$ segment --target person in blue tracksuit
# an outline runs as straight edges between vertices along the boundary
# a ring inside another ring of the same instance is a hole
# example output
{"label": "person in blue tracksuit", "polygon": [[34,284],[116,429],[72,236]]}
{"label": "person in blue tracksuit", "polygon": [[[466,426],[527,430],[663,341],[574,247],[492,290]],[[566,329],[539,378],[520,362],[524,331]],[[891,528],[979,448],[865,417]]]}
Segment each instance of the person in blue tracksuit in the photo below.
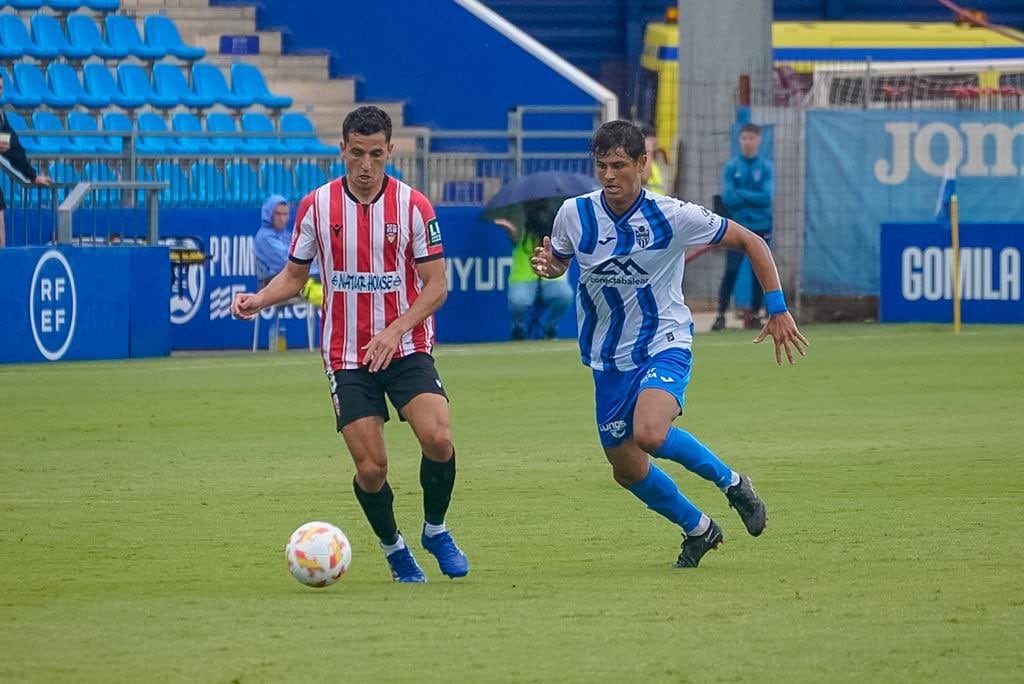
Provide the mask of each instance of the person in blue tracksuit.
{"label": "person in blue tracksuit", "polygon": [[[761,129],[755,124],[746,124],[741,128],[739,139],[741,154],[728,162],[724,167],[722,200],[729,218],[746,227],[772,245],[772,208],[774,187],[773,168],[770,162],[759,155],[761,140]],[[744,258],[744,252],[729,250],[726,254],[726,266],[719,289],[718,314],[711,330],[723,330],[726,326],[725,317],[739,270]],[[751,311],[745,316],[744,329],[761,329],[763,325],[759,315],[763,299],[763,291],[755,277],[752,284]]]}

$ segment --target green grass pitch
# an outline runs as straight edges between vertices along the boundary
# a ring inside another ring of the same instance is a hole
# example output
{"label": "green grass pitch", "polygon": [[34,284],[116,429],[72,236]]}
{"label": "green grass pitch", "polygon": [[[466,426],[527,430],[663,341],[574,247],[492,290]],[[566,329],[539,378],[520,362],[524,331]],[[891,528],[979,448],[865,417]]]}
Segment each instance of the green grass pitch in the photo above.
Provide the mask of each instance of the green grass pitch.
{"label": "green grass pitch", "polygon": [[[597,443],[590,378],[569,342],[440,348],[437,362],[450,392],[460,475],[448,523],[473,563],[468,579],[449,582],[417,543],[421,516],[417,450],[408,428],[392,420],[387,429],[398,519],[431,580],[424,586],[394,585],[351,491],[352,465],[335,430],[319,358],[310,354],[197,356],[154,361],[0,367],[0,681],[181,682],[376,681],[454,682],[903,681],[1020,681],[1024,676],[1024,515],[1024,330],[1006,327],[970,327],[954,338],[944,326],[810,326],[811,354],[794,368],[776,368],[770,348],[750,346],[751,334],[698,335],[686,415],[679,421],[752,479],[770,507],[766,535],[750,539],[718,490],[672,463],[662,464],[690,497],[723,525],[727,542],[695,571],[671,570],[680,539],[676,530],[614,484]],[[282,549],[293,528],[315,518],[341,525],[354,545],[354,564],[340,583],[322,591],[299,586],[287,572]]]}

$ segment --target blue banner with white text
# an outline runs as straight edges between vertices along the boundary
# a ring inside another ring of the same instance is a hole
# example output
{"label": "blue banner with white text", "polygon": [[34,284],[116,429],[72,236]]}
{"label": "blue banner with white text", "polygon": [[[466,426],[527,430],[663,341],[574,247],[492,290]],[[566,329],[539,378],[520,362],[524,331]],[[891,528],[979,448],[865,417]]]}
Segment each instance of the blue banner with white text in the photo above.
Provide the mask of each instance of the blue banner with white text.
{"label": "blue banner with white text", "polygon": [[1024,112],[940,111],[810,111],[806,119],[806,216],[801,290],[808,294],[837,295],[879,295],[881,274],[879,226],[884,223],[917,223],[933,221],[944,174],[950,169],[956,176],[961,221],[977,223],[1023,223],[1024,215]]}
{"label": "blue banner with white text", "polygon": [[[945,227],[931,224],[882,224],[881,229],[881,273],[880,320],[884,322],[951,322],[953,307],[953,257],[950,231]],[[960,224],[959,283],[962,322],[967,323],[1024,323],[1024,301],[1021,297],[1022,283],[1021,256],[1024,251],[1024,225]]]}
{"label": "blue banner with white text", "polygon": [[170,325],[167,315],[165,294],[170,271],[168,249],[159,247],[59,247],[21,247],[0,249],[0,363],[108,359],[132,357],[166,356],[170,349]]}
{"label": "blue banner with white text", "polygon": [[[243,349],[252,344],[253,322],[233,319],[229,306],[236,292],[253,291],[256,285],[253,239],[259,223],[259,209],[166,209],[161,211],[161,234],[166,237],[195,238],[202,244],[207,256],[205,263],[176,266],[172,274],[170,310],[173,349]],[[512,244],[500,227],[479,220],[481,210],[476,207],[439,207],[437,211],[447,262],[449,297],[437,315],[437,341],[451,343],[500,341],[509,339],[511,324],[507,299],[507,281],[511,264]],[[270,330],[279,315],[289,348],[306,346],[306,304],[262,311],[258,347],[268,348]],[[570,310],[560,322],[559,337],[575,336],[575,314]],[[319,344],[319,311],[315,311],[314,346]]]}

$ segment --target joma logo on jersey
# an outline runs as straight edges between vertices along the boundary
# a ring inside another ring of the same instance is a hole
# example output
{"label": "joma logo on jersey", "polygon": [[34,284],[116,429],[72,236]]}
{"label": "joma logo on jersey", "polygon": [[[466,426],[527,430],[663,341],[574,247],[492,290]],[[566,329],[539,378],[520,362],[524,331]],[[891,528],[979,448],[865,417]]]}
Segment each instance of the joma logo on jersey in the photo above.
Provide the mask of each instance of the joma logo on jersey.
{"label": "joma logo on jersey", "polygon": [[635,260],[630,258],[625,260],[615,259],[611,259],[597,266],[593,271],[593,275],[608,276],[645,276],[650,274],[637,264]]}

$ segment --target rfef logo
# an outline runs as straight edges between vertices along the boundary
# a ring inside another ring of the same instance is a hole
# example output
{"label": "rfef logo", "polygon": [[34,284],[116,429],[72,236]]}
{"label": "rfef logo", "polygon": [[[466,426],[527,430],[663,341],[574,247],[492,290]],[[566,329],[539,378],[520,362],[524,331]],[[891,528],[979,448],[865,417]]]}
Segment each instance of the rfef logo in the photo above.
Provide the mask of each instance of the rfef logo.
{"label": "rfef logo", "polygon": [[34,269],[29,297],[30,317],[33,336],[37,349],[48,360],[58,360],[63,357],[72,342],[75,326],[77,298],[72,269],[63,254],[55,250],[49,250],[41,256]]}

